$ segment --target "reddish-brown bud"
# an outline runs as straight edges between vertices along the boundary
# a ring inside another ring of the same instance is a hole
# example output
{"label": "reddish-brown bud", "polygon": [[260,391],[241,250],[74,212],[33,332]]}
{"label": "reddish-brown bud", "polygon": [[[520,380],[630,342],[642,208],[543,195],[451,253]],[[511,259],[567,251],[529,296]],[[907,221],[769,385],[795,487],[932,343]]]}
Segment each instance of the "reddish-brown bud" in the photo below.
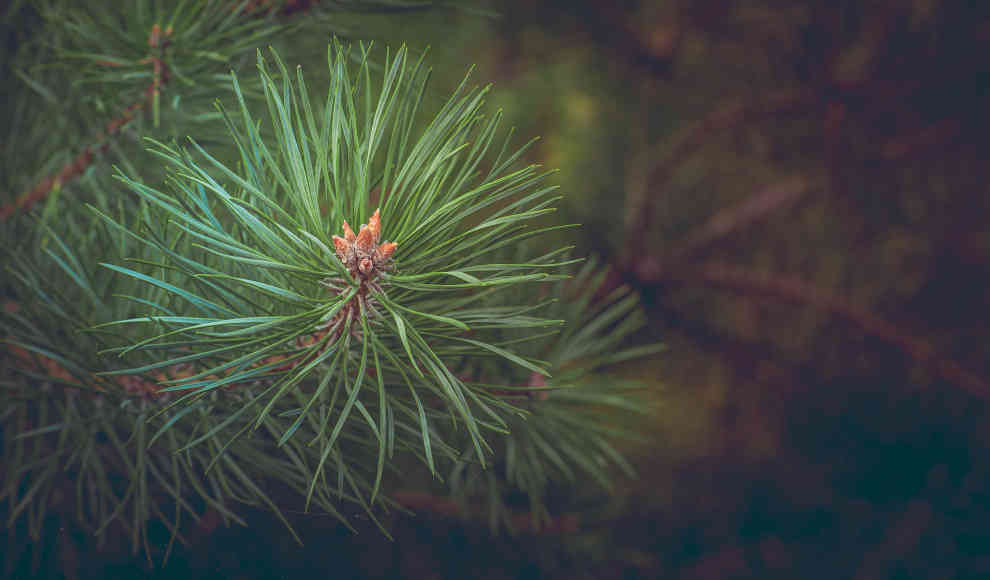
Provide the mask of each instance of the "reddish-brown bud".
{"label": "reddish-brown bud", "polygon": [[387,260],[391,257],[397,247],[397,244],[393,242],[387,242],[379,245],[379,251],[383,259]]}
{"label": "reddish-brown bud", "polygon": [[353,278],[361,278],[368,281],[376,279],[381,272],[390,268],[390,259],[398,245],[390,241],[377,246],[381,231],[380,210],[376,210],[369,220],[368,224],[362,225],[356,236],[347,223],[343,223],[344,237],[332,236],[337,256],[350,273]]}
{"label": "reddish-brown bud", "polygon": [[373,237],[373,240],[376,244],[380,236],[380,209],[376,209],[373,215],[371,216],[367,225]]}
{"label": "reddish-brown bud", "polygon": [[374,264],[371,258],[362,258],[358,264],[358,269],[364,276],[368,277],[374,268]]}
{"label": "reddish-brown bud", "polygon": [[367,225],[362,225],[357,237],[355,245],[359,251],[366,252],[371,252],[373,249],[376,241],[372,231]]}
{"label": "reddish-brown bud", "polygon": [[356,238],[355,234],[346,221],[343,221],[343,229],[345,236],[346,242],[354,242]]}
{"label": "reddish-brown bud", "polygon": [[332,237],[337,256],[341,261],[346,264],[348,253],[351,245],[344,239],[335,235]]}

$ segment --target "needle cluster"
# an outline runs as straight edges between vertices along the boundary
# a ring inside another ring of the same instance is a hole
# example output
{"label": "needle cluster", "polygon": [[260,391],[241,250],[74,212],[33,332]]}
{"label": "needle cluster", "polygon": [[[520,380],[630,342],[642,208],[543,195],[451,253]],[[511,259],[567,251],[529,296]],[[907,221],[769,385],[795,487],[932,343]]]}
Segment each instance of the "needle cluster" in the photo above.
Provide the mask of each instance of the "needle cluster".
{"label": "needle cluster", "polygon": [[[547,171],[521,162],[532,142],[517,147],[500,131],[501,112],[484,113],[485,89],[462,83],[431,118],[421,109],[430,68],[403,49],[385,53],[382,66],[372,66],[371,48],[352,49],[336,42],[328,48],[328,94],[314,101],[300,69],[294,75],[273,51],[274,66],[259,53],[257,82],[230,77],[235,111],[218,106],[227,134],[184,145],[151,141],[146,163],[124,163],[114,182],[95,174],[91,205],[66,213],[9,254],[19,312],[0,310],[0,333],[17,353],[16,375],[0,391],[0,463],[13,466],[0,482],[0,504],[15,506],[8,520],[44,521],[48,491],[59,488],[65,462],[78,473],[80,497],[93,497],[81,519],[100,534],[125,517],[135,547],[147,542],[146,521],[160,516],[179,537],[180,517],[199,517],[191,495],[238,522],[228,507],[233,499],[269,507],[289,525],[265,489],[276,480],[306,503],[348,522],[340,504],[356,505],[373,520],[390,505],[391,476],[419,463],[466,498],[477,495],[479,482],[491,482],[493,499],[507,486],[541,498],[551,481],[588,475],[604,482],[606,466],[618,465],[600,410],[626,397],[593,380],[594,366],[633,355],[610,355],[625,336],[640,326],[634,297],[611,296],[594,320],[577,317],[596,311],[588,298],[570,311],[552,311],[551,288],[562,286],[576,263],[569,246],[547,247],[540,237],[572,226],[543,224],[559,197]],[[36,381],[66,387],[60,391],[36,389]],[[592,288],[586,275],[573,285]],[[384,215],[389,241],[381,240]],[[72,396],[85,388],[93,398]]]}

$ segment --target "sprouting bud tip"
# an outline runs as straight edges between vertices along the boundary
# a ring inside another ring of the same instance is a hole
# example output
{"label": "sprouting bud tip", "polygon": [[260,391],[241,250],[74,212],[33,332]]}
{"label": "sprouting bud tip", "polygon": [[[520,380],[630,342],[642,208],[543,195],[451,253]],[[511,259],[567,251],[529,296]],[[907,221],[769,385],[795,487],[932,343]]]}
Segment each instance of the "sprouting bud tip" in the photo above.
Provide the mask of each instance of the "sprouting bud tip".
{"label": "sprouting bud tip", "polygon": [[356,237],[353,231],[349,225],[345,220],[343,223],[343,229],[345,236],[346,241],[351,242],[355,241]]}
{"label": "sprouting bud tip", "polygon": [[394,252],[397,247],[397,244],[393,242],[387,242],[379,245],[379,251],[382,257],[386,260],[390,258]]}
{"label": "sprouting bud tip", "polygon": [[358,234],[355,244],[358,249],[364,252],[369,252],[373,250],[376,239],[374,232],[368,225],[362,225]]}
{"label": "sprouting bud tip", "polygon": [[341,261],[346,264],[348,251],[350,246],[346,240],[338,236],[334,235],[332,238],[335,248],[337,256]]}
{"label": "sprouting bud tip", "polygon": [[368,227],[373,237],[373,241],[377,243],[380,236],[380,209],[376,209],[374,213],[370,218],[368,223]]}

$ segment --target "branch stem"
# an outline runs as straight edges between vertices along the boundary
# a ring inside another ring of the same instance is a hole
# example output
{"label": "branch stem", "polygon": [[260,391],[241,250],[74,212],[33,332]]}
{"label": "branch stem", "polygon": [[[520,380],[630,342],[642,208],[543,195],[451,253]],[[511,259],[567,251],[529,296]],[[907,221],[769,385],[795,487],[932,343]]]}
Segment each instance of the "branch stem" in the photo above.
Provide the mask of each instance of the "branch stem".
{"label": "branch stem", "polygon": [[[83,174],[92,164],[96,156],[106,151],[110,144],[109,139],[115,136],[135,118],[137,111],[150,106],[153,111],[156,127],[159,121],[159,110],[160,94],[168,79],[168,70],[163,59],[165,50],[169,43],[168,38],[172,32],[170,27],[163,34],[159,25],[155,23],[149,36],[149,48],[155,53],[139,62],[152,64],[153,80],[145,90],[143,99],[130,105],[116,118],[107,123],[102,134],[98,134],[94,140],[98,143],[86,147],[56,173],[41,180],[36,186],[13,201],[0,207],[0,221],[5,221],[16,213],[29,211],[34,205],[45,199],[47,195]],[[116,64],[105,63],[110,67]]]}

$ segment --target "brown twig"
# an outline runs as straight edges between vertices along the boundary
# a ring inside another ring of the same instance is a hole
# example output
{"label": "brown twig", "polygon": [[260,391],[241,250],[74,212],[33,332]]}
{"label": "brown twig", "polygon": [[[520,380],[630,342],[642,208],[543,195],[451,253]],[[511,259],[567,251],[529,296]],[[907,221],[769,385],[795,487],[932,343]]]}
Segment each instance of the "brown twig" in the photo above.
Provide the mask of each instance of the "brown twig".
{"label": "brown twig", "polygon": [[983,378],[965,369],[954,361],[941,355],[932,344],[897,327],[870,312],[855,306],[843,299],[825,292],[815,286],[797,278],[782,276],[772,277],[729,265],[713,264],[697,267],[664,267],[655,260],[649,261],[637,271],[641,281],[655,283],[664,282],[700,284],[750,296],[799,305],[807,305],[831,314],[857,326],[864,332],[896,346],[917,362],[931,368],[939,377],[956,385],[973,395],[985,398],[990,397],[990,384]]}
{"label": "brown twig", "polygon": [[[97,134],[95,141],[105,141],[101,144],[86,147],[68,163],[63,166],[57,173],[42,180],[33,188],[13,201],[0,207],[0,221],[4,221],[18,212],[25,212],[44,199],[49,193],[83,174],[92,163],[96,155],[105,152],[109,147],[109,139],[120,133],[122,129],[134,119],[138,110],[151,106],[156,110],[161,91],[168,80],[168,71],[163,60],[163,54],[168,44],[168,38],[172,32],[171,28],[166,29],[163,33],[159,25],[155,23],[149,35],[149,48],[154,51],[153,55],[139,61],[141,63],[151,63],[153,71],[153,80],[145,90],[143,99],[125,108],[121,115],[107,123],[102,134]],[[108,62],[107,66],[117,66]]]}
{"label": "brown twig", "polygon": [[[794,89],[780,92],[760,101],[748,103],[738,101],[727,104],[715,110],[704,119],[681,134],[666,154],[661,154],[655,150],[648,153],[645,159],[659,159],[650,166],[645,182],[649,185],[639,196],[631,195],[627,201],[627,236],[625,256],[629,257],[643,254],[640,246],[645,232],[649,231],[655,211],[655,203],[659,193],[663,188],[683,162],[705,144],[712,136],[736,127],[744,123],[772,115],[804,110],[818,105],[820,100],[814,92],[806,89]],[[665,142],[661,147],[668,148]]]}
{"label": "brown twig", "polygon": [[[684,242],[671,251],[662,259],[663,269],[670,269],[686,262],[732,234],[763,221],[772,214],[793,205],[808,193],[810,187],[803,178],[796,178],[765,188],[739,203],[718,212],[705,223],[687,236]],[[660,275],[661,261],[654,257],[650,257],[640,245],[640,236],[630,236],[630,250],[638,253],[627,257],[619,268],[610,268],[608,277],[596,294],[604,296],[623,283],[629,275],[643,282],[654,281]]]}
{"label": "brown twig", "polygon": [[790,181],[779,183],[759,191],[738,204],[720,210],[703,225],[687,236],[686,241],[679,245],[671,254],[670,260],[682,262],[694,257],[731,234],[764,221],[772,214],[793,205],[810,190],[804,179],[797,178]]}

